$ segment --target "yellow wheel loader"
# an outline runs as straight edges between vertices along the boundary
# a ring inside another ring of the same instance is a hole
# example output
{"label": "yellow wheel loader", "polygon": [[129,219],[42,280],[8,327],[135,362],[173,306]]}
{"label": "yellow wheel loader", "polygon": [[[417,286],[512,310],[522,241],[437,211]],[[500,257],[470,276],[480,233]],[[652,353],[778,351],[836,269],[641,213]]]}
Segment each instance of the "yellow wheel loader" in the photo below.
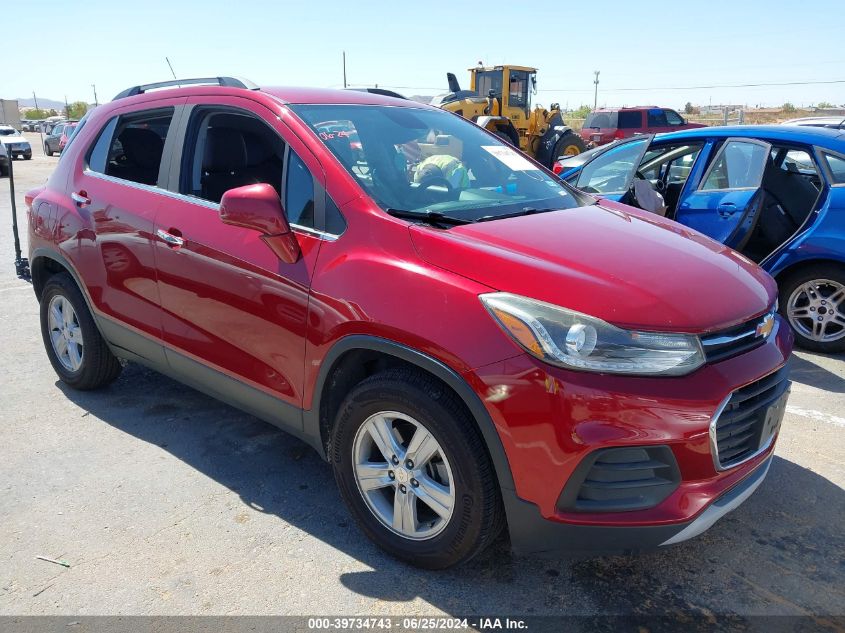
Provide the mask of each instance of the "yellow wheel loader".
{"label": "yellow wheel loader", "polygon": [[536,79],[537,69],[523,66],[505,65],[490,67],[479,66],[470,70],[470,90],[462,90],[454,73],[447,73],[449,93],[435,97],[431,104],[470,119],[480,126],[496,134],[529,155],[542,164],[550,168],[559,157],[576,155],[585,150],[586,146],[580,136],[563,122],[559,105],[552,103],[549,110],[537,105],[532,111],[531,99],[536,93]]}

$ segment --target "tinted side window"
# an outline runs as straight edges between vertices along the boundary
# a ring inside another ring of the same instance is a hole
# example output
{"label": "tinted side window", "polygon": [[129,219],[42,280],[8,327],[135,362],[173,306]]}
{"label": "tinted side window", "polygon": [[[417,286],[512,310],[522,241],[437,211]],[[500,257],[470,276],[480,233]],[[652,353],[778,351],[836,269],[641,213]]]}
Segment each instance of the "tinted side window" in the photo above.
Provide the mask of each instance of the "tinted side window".
{"label": "tinted side window", "polygon": [[165,138],[169,129],[174,109],[168,108],[120,116],[117,121],[116,128],[111,141],[105,167],[105,174],[119,179],[150,185],[157,185]]}
{"label": "tinted side window", "polygon": [[825,160],[832,174],[834,184],[845,184],[845,160],[844,158],[828,154],[823,154]]}
{"label": "tinted side window", "polygon": [[660,109],[649,109],[647,112],[647,121],[648,127],[664,127],[668,126],[666,115],[664,110]]}
{"label": "tinted side window", "polygon": [[307,227],[314,227],[314,187],[313,178],[306,166],[292,150],[289,154],[286,181],[284,206],[289,223]]}
{"label": "tinted side window", "polygon": [[638,128],[642,127],[642,117],[640,111],[620,111],[618,114],[618,128],[622,129]]}
{"label": "tinted side window", "polygon": [[717,157],[700,189],[707,190],[741,189],[758,187],[761,183],[764,167],[769,154],[765,146],[754,143],[739,141],[730,141],[725,144]]}
{"label": "tinted side window", "polygon": [[664,110],[666,118],[669,125],[683,125],[684,121],[682,117],[674,111],[666,109],[668,110]]}

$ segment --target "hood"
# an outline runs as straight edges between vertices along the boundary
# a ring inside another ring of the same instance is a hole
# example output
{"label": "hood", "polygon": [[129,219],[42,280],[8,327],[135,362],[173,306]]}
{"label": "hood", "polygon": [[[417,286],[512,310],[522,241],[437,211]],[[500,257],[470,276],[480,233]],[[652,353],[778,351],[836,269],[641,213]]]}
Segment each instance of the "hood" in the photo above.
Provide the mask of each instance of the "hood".
{"label": "hood", "polygon": [[498,290],[530,297],[597,317],[621,327],[645,330],[702,333],[728,327],[765,313],[776,299],[776,283],[765,271],[731,249],[677,223],[605,199],[598,205],[461,226],[444,231],[421,225],[411,226],[411,238],[421,258],[430,263]]}
{"label": "hood", "polygon": [[21,135],[6,135],[4,136],[0,136],[0,143],[4,144],[13,144],[28,143],[29,142],[27,138]]}

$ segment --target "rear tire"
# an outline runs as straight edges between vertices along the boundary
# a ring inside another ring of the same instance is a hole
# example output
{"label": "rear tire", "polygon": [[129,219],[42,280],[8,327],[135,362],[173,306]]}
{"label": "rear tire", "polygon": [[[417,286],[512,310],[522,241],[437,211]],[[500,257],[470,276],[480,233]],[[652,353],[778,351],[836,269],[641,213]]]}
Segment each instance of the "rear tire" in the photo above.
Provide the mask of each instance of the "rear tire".
{"label": "rear tire", "polygon": [[786,275],[780,282],[779,311],[789,324],[795,335],[796,344],[805,349],[826,354],[845,351],[845,267],[834,264],[817,264]]}
{"label": "rear tire", "polygon": [[[432,377],[412,369],[393,369],[372,376],[355,387],[342,404],[331,436],[329,452],[336,480],[345,503],[365,535],[393,556],[413,565],[429,569],[441,569],[467,561],[491,544],[504,526],[504,514],[492,464],[479,431],[455,394]],[[427,450],[414,448],[424,437]],[[405,520],[404,507],[411,507],[410,519]],[[420,459],[416,465],[408,459]]]}
{"label": "rear tire", "polygon": [[552,167],[561,157],[567,157],[576,155],[585,151],[586,146],[581,137],[573,132],[569,132],[558,140],[551,158],[551,163],[548,167]]}
{"label": "rear tire", "polygon": [[40,315],[42,336],[48,357],[60,379],[69,386],[79,390],[90,390],[100,388],[114,381],[121,374],[122,367],[100,334],[80,290],[68,273],[59,273],[50,278],[45,285],[40,301]]}

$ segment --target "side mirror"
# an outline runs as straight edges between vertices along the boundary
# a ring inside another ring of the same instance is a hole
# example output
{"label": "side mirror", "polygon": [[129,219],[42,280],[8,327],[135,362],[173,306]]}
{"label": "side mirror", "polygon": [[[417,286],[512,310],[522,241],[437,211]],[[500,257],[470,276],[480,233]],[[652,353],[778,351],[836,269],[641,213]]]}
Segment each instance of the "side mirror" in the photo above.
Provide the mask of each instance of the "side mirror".
{"label": "side mirror", "polygon": [[266,183],[260,183],[236,188],[225,192],[219,205],[219,217],[223,223],[259,231],[262,235],[262,239],[281,260],[287,263],[295,263],[301,256],[300,247],[286,219],[278,194],[272,186]]}

